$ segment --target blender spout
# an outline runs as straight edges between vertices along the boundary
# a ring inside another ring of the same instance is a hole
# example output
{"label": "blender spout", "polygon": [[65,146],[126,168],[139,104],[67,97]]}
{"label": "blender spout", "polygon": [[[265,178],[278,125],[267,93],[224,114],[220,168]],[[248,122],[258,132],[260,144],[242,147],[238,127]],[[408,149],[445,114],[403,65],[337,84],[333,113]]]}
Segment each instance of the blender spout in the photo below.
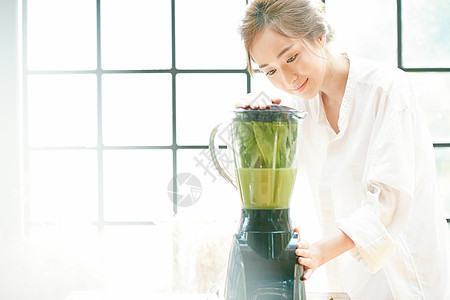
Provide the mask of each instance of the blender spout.
{"label": "blender spout", "polygon": [[293,115],[299,119],[304,119],[307,115],[308,113],[304,111],[296,111]]}

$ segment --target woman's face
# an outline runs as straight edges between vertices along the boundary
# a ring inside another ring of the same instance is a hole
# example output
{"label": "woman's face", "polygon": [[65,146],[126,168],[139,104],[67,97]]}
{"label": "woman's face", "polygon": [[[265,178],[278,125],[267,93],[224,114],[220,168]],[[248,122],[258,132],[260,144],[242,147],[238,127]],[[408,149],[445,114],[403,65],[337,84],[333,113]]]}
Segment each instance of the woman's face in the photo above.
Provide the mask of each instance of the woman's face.
{"label": "woman's face", "polygon": [[296,95],[304,99],[311,99],[315,97],[320,90],[324,81],[325,71],[325,64],[323,49],[325,42],[325,37],[318,37],[316,45],[308,44],[303,40],[299,38],[295,39],[284,36],[270,29],[266,29],[257,35],[250,49],[250,55],[259,66],[273,85],[277,88],[291,94]]}

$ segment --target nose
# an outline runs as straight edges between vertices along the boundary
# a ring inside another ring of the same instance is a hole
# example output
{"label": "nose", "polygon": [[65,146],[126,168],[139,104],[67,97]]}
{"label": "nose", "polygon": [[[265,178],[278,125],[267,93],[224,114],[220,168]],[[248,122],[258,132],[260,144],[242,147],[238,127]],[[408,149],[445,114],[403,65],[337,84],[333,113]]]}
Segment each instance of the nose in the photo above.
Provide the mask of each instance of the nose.
{"label": "nose", "polygon": [[282,71],[282,76],[285,86],[292,86],[292,84],[296,82],[297,76],[297,72],[294,70],[290,68],[284,68],[280,71]]}

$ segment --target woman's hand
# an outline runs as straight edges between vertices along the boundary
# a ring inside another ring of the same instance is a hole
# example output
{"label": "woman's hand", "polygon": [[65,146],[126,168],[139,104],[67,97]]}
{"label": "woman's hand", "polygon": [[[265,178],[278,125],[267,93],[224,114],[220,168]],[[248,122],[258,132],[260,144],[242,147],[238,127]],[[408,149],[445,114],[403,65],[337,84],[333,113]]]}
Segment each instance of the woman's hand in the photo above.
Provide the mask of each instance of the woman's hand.
{"label": "woman's hand", "polygon": [[236,108],[241,108],[239,107],[245,108],[249,107],[253,109],[259,109],[257,108],[264,109],[270,107],[272,103],[280,104],[281,103],[281,99],[273,99],[264,92],[258,91],[260,92],[255,92],[249,93],[239,99],[235,104]]}
{"label": "woman's hand", "polygon": [[309,279],[314,271],[321,265],[321,257],[319,249],[315,246],[310,244],[306,241],[301,240],[300,237],[299,230],[296,228],[293,230],[298,233],[299,239],[299,243],[297,244],[297,248],[295,252],[296,255],[299,256],[298,261],[304,268],[303,280]]}
{"label": "woman's hand", "polygon": [[[355,247],[353,240],[342,231],[336,227],[320,240],[311,245],[307,242],[300,239],[300,233],[299,236],[299,242],[295,254],[299,256],[298,260],[300,264],[304,266],[304,281],[310,278],[312,273],[320,266],[333,259],[343,253]],[[300,232],[297,228],[293,230],[298,233]]]}

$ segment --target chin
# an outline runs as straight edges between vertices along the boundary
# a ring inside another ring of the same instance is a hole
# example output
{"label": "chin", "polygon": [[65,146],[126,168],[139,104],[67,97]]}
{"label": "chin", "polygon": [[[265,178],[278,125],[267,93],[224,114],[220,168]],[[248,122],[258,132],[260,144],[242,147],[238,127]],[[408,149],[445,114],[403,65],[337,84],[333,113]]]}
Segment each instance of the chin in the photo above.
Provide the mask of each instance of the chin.
{"label": "chin", "polygon": [[302,93],[295,92],[291,91],[287,91],[288,93],[299,97],[303,99],[304,100],[311,100],[315,98],[318,93],[318,92],[303,91]]}
{"label": "chin", "polygon": [[293,95],[297,96],[305,100],[310,100],[314,98],[315,98],[319,91],[320,90],[317,90],[311,86],[307,86],[306,89],[300,92],[294,91],[283,87],[282,90],[287,93]]}

